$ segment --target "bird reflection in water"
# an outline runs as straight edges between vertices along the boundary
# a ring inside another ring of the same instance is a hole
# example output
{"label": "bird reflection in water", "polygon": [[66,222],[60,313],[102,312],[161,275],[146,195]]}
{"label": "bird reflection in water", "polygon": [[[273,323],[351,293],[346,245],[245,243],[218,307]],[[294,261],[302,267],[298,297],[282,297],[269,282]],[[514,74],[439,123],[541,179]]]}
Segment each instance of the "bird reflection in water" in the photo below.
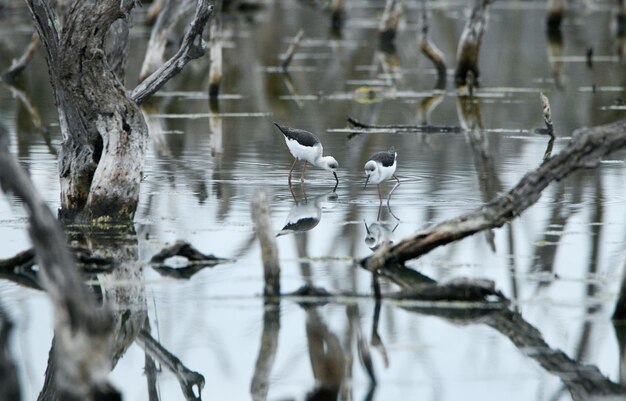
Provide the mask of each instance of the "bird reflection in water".
{"label": "bird reflection in water", "polygon": [[323,206],[327,207],[337,202],[338,196],[334,190],[322,194],[315,197],[309,202],[306,192],[303,185],[301,184],[302,200],[298,201],[291,185],[289,187],[295,203],[292,207],[288,215],[286,224],[277,235],[277,237],[288,234],[305,232],[310,230],[317,226],[321,220],[322,208]]}
{"label": "bird reflection in water", "polygon": [[396,223],[392,229],[389,228],[389,224],[387,223],[377,221],[373,222],[368,225],[366,221],[364,221],[365,229],[366,229],[365,244],[373,251],[377,250],[383,243],[392,243],[393,234],[400,223]]}

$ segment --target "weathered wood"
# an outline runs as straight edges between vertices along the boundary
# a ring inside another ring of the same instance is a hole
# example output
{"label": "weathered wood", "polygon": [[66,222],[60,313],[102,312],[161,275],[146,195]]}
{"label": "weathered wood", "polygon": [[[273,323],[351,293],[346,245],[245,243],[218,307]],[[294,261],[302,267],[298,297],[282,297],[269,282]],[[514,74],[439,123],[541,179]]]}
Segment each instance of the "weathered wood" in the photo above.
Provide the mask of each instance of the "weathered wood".
{"label": "weathered wood", "polygon": [[421,23],[421,29],[419,39],[418,41],[421,52],[434,64],[437,71],[437,81],[434,89],[442,90],[446,88],[447,74],[447,68],[444,54],[430,39],[428,34],[429,32],[428,13],[426,7],[426,0],[422,0]]}
{"label": "weathered wood", "polygon": [[540,93],[540,98],[542,106],[542,113],[545,125],[546,125],[547,134],[554,138],[554,129],[552,120],[552,116],[550,104],[549,99],[542,93]]}
{"label": "weathered wood", "polygon": [[280,56],[281,62],[281,68],[286,71],[292,60],[295,53],[299,47],[300,43],[304,36],[304,30],[300,29],[296,35],[292,40],[287,50]]}
{"label": "weathered wood", "polygon": [[603,157],[614,151],[626,146],[626,119],[611,124],[589,128],[582,128],[575,131],[570,142],[561,152],[544,161],[541,166],[525,175],[516,186],[505,194],[496,198],[478,209],[455,218],[444,221],[429,228],[419,231],[411,237],[391,246],[384,256],[375,260],[368,258],[364,259],[360,262],[372,270],[377,269],[389,263],[402,263],[410,259],[416,258],[438,247],[474,234],[482,230],[500,227],[505,223],[517,217],[539,199],[543,190],[553,181],[562,179],[577,169],[596,167]]}
{"label": "weathered wood", "polygon": [[111,69],[115,75],[122,84],[125,84],[126,72],[126,68],[130,43],[129,39],[131,26],[132,26],[132,14],[130,14],[124,18],[116,20],[110,27],[106,39],[106,49],[107,61]]}
{"label": "weathered wood", "polygon": [[265,191],[258,189],[255,194],[251,206],[256,235],[260,242],[264,269],[264,296],[280,296],[280,267],[278,259],[278,251],[275,238],[272,229],[267,198]]}
{"label": "weathered wood", "polygon": [[210,59],[209,82],[209,95],[211,99],[216,99],[218,96],[222,78],[222,43],[223,39],[222,28],[222,0],[214,0],[214,16],[210,22]]}
{"label": "weathered wood", "polygon": [[42,0],[27,0],[46,51],[51,80],[57,102],[63,142],[59,157],[59,172],[61,184],[61,215],[69,217],[84,213],[92,217],[110,216],[124,218],[132,218],[137,204],[147,133],[145,122],[137,105],[129,99],[124,88],[109,67],[104,52],[104,45],[107,33],[113,22],[129,13],[134,5],[132,1],[127,2],[116,0],[79,2],[68,10],[60,37],[56,23],[57,17],[49,2]]}
{"label": "weathered wood", "polygon": [[195,0],[160,0],[153,3],[148,12],[148,19],[156,18],[156,22],[152,29],[146,52],[139,76],[140,81],[142,81],[152,74],[162,66],[165,61],[165,52],[168,40],[173,34],[174,29],[184,17],[192,11]]}
{"label": "weathered wood", "polygon": [[68,249],[63,231],[42,198],[36,190],[27,174],[9,152],[7,131],[0,130],[0,185],[5,192],[11,192],[23,202],[29,214],[29,233],[34,246],[41,271],[41,283],[51,298],[54,311],[55,341],[54,358],[63,362],[57,370],[55,382],[60,398],[68,400],[82,400],[99,395],[113,396],[117,393],[108,382],[107,374],[111,369],[107,354],[110,343],[111,317],[107,311],[99,307],[94,297],[87,289]]}
{"label": "weathered wood", "polygon": [[[59,155],[59,170],[61,189],[61,216],[65,218],[85,217],[96,220],[130,220],[134,215],[138,200],[148,133],[146,124],[138,105],[183,68],[187,61],[200,54],[201,45],[193,45],[193,40],[199,39],[210,10],[207,0],[198,0],[196,19],[183,42],[183,46],[174,58],[137,88],[132,99],[110,66],[105,53],[105,42],[112,24],[120,18],[127,18],[137,1],[91,0],[78,2],[68,9],[60,36],[55,12],[48,0],[27,0],[46,53],[51,81],[56,99],[63,142]],[[124,38],[123,32],[117,37]]]}
{"label": "weathered wood", "polygon": [[391,132],[415,132],[431,134],[444,133],[461,133],[465,131],[461,126],[445,126],[423,125],[405,125],[399,124],[379,125],[367,124],[348,116],[347,120],[353,127],[369,130],[388,130]]}
{"label": "weathered wood", "polygon": [[467,84],[468,74],[472,76],[474,81],[477,82],[479,78],[479,69],[478,65],[480,48],[483,34],[486,28],[488,13],[488,9],[493,0],[475,0],[472,11],[461,35],[457,51],[457,66],[455,72],[455,82],[457,86],[462,86]]}
{"label": "weathered wood", "polygon": [[36,52],[40,45],[39,36],[37,32],[34,32],[31,37],[31,40],[28,45],[24,52],[20,57],[13,60],[10,67],[6,71],[2,73],[2,79],[8,82],[14,82],[15,80],[26,67]]}
{"label": "weathered wood", "polygon": [[141,104],[148,98],[162,87],[167,81],[180,72],[189,61],[200,57],[205,54],[205,46],[202,38],[202,34],[209,17],[212,13],[213,7],[208,4],[208,0],[198,0],[194,17],[181,43],[181,46],[175,55],[157,70],[138,85],[132,92],[131,97],[137,104]]}

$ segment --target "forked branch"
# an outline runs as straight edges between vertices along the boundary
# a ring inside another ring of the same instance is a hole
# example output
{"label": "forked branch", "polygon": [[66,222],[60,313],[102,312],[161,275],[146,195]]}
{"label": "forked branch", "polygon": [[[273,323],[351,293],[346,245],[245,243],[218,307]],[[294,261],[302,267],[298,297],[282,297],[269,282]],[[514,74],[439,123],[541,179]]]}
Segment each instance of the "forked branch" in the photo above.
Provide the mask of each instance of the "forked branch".
{"label": "forked branch", "polygon": [[214,7],[209,4],[208,0],[198,0],[194,17],[184,37],[180,48],[177,53],[160,68],[139,84],[131,93],[131,98],[138,104],[142,103],[158,90],[173,77],[181,71],[188,62],[204,55],[206,50],[205,46],[202,39],[202,34]]}

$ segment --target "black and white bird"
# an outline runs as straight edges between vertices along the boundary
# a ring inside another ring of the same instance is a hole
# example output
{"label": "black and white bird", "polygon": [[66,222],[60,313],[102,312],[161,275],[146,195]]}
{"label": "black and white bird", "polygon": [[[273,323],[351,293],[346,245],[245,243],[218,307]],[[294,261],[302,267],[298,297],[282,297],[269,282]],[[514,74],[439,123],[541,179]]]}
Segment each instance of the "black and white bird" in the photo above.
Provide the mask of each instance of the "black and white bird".
{"label": "black and white bird", "polygon": [[291,179],[293,170],[298,160],[304,160],[304,167],[302,171],[301,180],[303,183],[306,170],[307,163],[309,163],[333,173],[337,184],[339,183],[336,172],[338,164],[335,158],[331,156],[322,156],[323,152],[323,148],[321,143],[317,136],[312,133],[305,130],[287,127],[274,122],[274,123],[283,134],[288,148],[295,159],[289,173],[289,183],[291,186]]}
{"label": "black and white bird", "polygon": [[382,203],[382,195],[380,189],[380,183],[392,177],[396,179],[399,185],[400,181],[395,175],[397,160],[397,153],[393,146],[387,151],[383,151],[373,154],[365,164],[364,168],[366,175],[366,180],[364,188],[366,188],[369,182],[377,184],[379,196]]}

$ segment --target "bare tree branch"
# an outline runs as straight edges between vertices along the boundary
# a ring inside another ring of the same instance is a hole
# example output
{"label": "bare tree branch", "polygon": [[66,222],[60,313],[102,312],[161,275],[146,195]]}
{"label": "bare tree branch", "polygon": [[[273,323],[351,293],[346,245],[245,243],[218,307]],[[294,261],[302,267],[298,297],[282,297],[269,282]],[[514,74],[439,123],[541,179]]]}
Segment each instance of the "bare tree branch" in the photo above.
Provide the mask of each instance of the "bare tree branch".
{"label": "bare tree branch", "polygon": [[159,89],[174,76],[180,72],[189,61],[200,57],[205,54],[205,46],[202,40],[202,35],[204,28],[213,9],[213,6],[209,5],[207,0],[198,0],[194,18],[191,23],[189,28],[184,37],[180,48],[177,53],[160,68],[139,84],[132,92],[131,97],[137,104],[141,104]]}

